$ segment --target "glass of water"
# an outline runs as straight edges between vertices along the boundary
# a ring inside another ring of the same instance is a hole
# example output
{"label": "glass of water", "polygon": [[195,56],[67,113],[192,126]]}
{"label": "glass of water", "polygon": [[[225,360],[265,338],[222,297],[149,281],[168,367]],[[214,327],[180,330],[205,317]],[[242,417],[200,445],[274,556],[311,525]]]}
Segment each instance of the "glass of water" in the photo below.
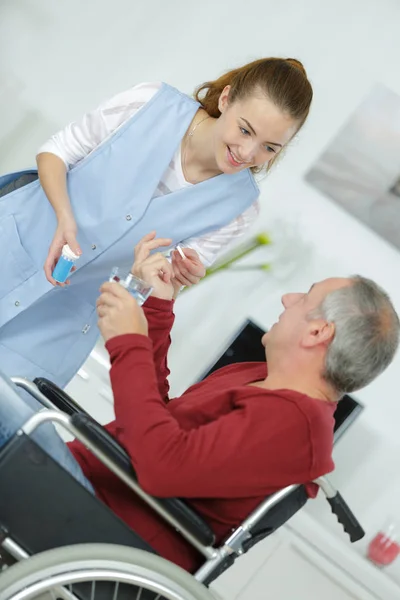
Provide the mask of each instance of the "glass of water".
{"label": "glass of water", "polygon": [[117,282],[130,292],[141,307],[150,295],[153,289],[153,287],[126,270],[118,267],[113,267],[110,276],[109,281]]}

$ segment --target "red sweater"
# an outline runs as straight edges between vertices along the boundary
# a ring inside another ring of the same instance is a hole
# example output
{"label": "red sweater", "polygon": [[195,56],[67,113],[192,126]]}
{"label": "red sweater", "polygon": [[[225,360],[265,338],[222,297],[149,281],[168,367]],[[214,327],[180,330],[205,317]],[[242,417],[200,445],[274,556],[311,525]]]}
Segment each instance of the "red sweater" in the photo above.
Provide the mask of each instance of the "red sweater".
{"label": "red sweater", "polygon": [[[168,370],[166,357],[170,342],[170,332],[173,322],[173,302],[151,298],[144,305],[149,327],[149,337],[133,334],[115,337],[106,344],[111,360],[111,380],[114,397],[116,419],[105,428],[120,441],[129,454],[140,484],[145,491],[154,496],[184,498],[209,523],[219,542],[268,495],[290,484],[309,482],[333,469],[332,453],[335,404],[321,401],[291,390],[267,390],[247,384],[267,377],[266,363],[243,363],[231,365],[215,372],[203,381],[192,386],[179,398],[168,400]],[[162,556],[192,572],[198,568],[204,559],[177,533],[140,500],[80,443],[74,440],[69,447],[101,499]],[[316,486],[309,485],[309,496],[316,496]]]}

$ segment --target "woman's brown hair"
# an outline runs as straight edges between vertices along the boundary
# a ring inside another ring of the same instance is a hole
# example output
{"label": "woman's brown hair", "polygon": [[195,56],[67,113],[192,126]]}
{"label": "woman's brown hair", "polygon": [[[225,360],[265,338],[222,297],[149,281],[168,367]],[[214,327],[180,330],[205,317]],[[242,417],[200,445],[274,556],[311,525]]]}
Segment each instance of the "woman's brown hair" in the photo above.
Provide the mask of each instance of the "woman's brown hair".
{"label": "woman's brown hair", "polygon": [[[277,106],[283,112],[298,122],[297,133],[308,117],[313,95],[313,91],[302,62],[292,58],[264,58],[252,62],[241,67],[230,71],[213,81],[205,82],[196,89],[194,96],[210,116],[217,118],[221,115],[218,106],[218,100],[224,88],[229,85],[230,89],[228,98],[230,103],[244,99],[260,91]],[[273,161],[269,161],[269,169]]]}

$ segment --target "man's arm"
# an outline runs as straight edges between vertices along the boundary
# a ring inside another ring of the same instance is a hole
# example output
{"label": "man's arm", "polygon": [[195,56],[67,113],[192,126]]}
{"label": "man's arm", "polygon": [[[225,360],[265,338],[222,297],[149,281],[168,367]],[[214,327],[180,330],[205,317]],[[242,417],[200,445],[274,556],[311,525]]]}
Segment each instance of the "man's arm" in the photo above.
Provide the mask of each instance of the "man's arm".
{"label": "man's arm", "polygon": [[164,300],[150,296],[143,307],[148,324],[148,335],[152,343],[153,360],[157,381],[159,394],[164,402],[168,402],[168,396],[169,388],[168,377],[170,373],[167,362],[167,356],[171,341],[170,334],[174,321],[173,304],[173,300]]}

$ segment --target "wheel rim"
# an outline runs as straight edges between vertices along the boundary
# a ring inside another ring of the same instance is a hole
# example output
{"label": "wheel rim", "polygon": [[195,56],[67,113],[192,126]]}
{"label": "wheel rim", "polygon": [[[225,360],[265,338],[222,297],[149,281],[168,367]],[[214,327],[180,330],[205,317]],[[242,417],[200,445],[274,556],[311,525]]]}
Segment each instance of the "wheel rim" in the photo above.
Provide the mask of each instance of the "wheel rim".
{"label": "wheel rim", "polygon": [[[129,597],[133,600],[144,600],[143,595],[146,591],[148,599],[157,600],[195,600],[194,596],[180,585],[157,573],[157,582],[153,579],[147,569],[140,567],[135,567],[137,572],[131,573],[120,569],[104,568],[79,568],[71,571],[71,566],[67,566],[68,571],[51,575],[42,575],[40,581],[34,581],[34,576],[30,577],[30,581],[20,582],[19,590],[7,597],[7,600],[33,600],[47,593],[53,594],[53,598],[60,598],[67,600],[80,599],[80,592],[75,586],[80,583],[86,583],[91,585],[90,594],[86,597],[91,600],[96,600],[96,585],[106,581],[115,585],[112,594],[108,596],[111,600],[118,600]],[[149,596],[148,591],[154,595]]]}

